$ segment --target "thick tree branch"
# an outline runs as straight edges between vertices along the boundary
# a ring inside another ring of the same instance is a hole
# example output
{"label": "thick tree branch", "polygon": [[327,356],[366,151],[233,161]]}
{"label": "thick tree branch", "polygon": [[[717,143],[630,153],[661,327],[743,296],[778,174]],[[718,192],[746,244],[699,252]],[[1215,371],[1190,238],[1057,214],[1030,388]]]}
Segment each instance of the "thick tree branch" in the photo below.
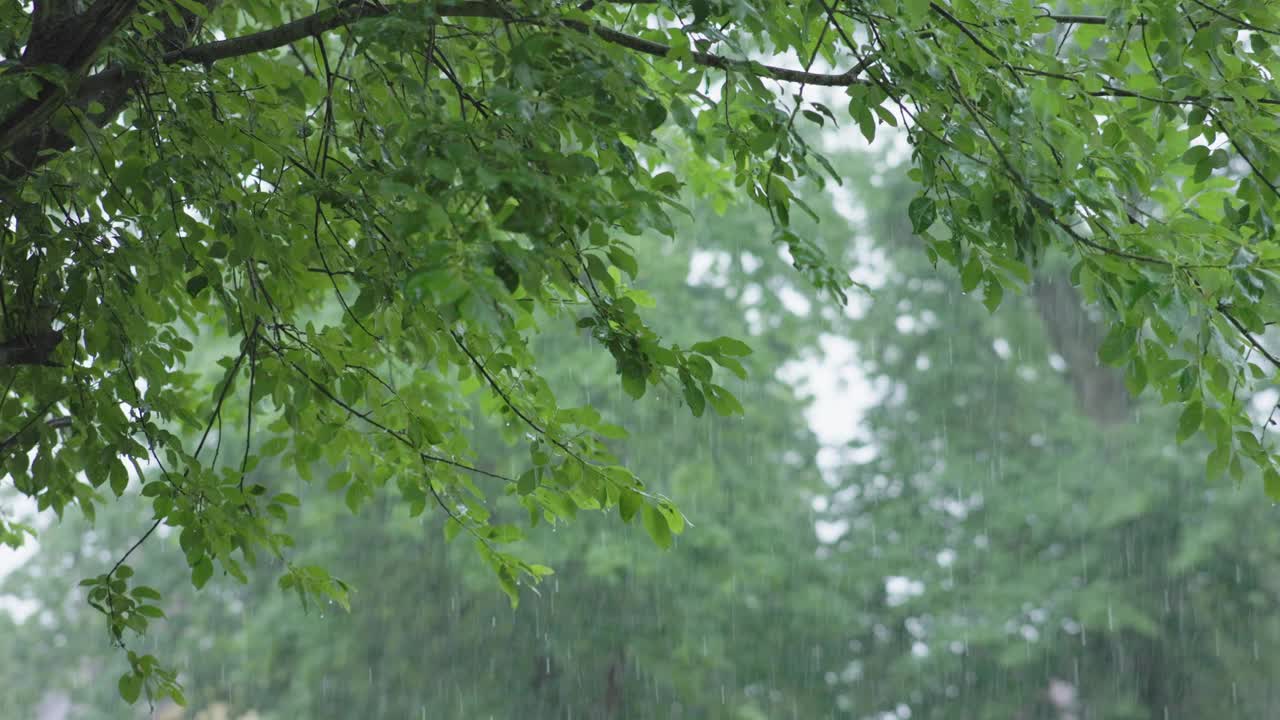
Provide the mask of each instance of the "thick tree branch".
{"label": "thick tree branch", "polygon": [[[421,9],[418,4],[387,5],[360,3],[325,10],[265,31],[208,43],[168,53],[161,59],[164,64],[191,62],[205,64],[280,48],[363,20]],[[560,25],[585,34],[593,34],[608,42],[646,54],[663,57],[673,52],[670,46],[594,24],[579,21],[519,15],[504,5],[484,0],[472,0],[455,5],[434,7],[431,11],[441,18],[490,18],[515,23],[546,26]],[[854,82],[863,68],[857,67],[839,74],[825,74],[765,65],[704,52],[691,52],[692,61],[703,66],[726,69],[741,69],[778,80],[821,86],[846,86]],[[84,87],[95,89],[117,84],[126,78],[126,70],[116,67],[88,78]]]}
{"label": "thick tree branch", "polygon": [[[49,122],[48,118],[67,98],[59,96],[41,109],[47,113],[45,122],[38,124],[25,123],[23,127],[12,131],[16,138],[0,156],[0,189],[7,181],[16,182],[73,145],[75,140],[62,129]],[[95,86],[82,81],[75,87],[61,88],[75,93],[68,103],[93,125],[101,126],[116,117],[129,102],[131,91],[140,75],[127,82],[106,83]],[[33,27],[23,64],[10,72],[22,72],[30,68],[32,60],[31,48],[47,44],[57,45],[62,42],[59,32],[62,23],[92,23],[87,11],[83,16],[66,16],[65,6],[60,5],[42,10],[38,4],[33,15]],[[156,37],[163,47],[180,48],[188,44],[201,26],[201,17],[184,8],[177,14],[182,22],[174,22],[168,14],[161,16],[166,28]],[[211,13],[221,0],[195,0]],[[102,108],[91,112],[89,107],[95,103]],[[104,37],[98,49],[109,39]],[[36,22],[41,13],[44,18]]]}
{"label": "thick tree branch", "polygon": [[[251,34],[195,46],[166,54],[162,61],[167,64],[186,62],[206,63],[272,50],[340,28],[348,26],[361,20],[421,10],[422,5],[417,3],[390,5],[367,2],[355,2],[324,10],[274,28]],[[471,0],[456,5],[432,6],[429,11],[440,18],[493,18],[517,22],[522,19],[500,4],[483,0]]]}
{"label": "thick tree branch", "polygon": [[[836,74],[820,73],[784,68],[736,59],[709,53],[694,51],[690,54],[697,64],[714,68],[742,70],[781,81],[817,86],[844,87],[860,82],[857,77],[865,68],[862,63],[844,72]],[[609,42],[640,52],[660,57],[666,57],[672,50],[669,46],[617,31],[598,25],[589,25],[576,21],[564,21],[565,25],[585,34],[594,34]]]}
{"label": "thick tree branch", "polygon": [[63,338],[63,332],[56,330],[44,331],[20,335],[14,338],[0,339],[0,367],[8,367],[22,365],[57,365],[51,359],[56,348]]}
{"label": "thick tree branch", "polygon": [[40,24],[35,22],[20,64],[6,71],[5,75],[32,73],[35,68],[46,68],[64,76],[64,82],[54,82],[40,75],[42,86],[37,97],[22,103],[0,118],[0,152],[13,147],[19,141],[40,133],[56,110],[75,89],[76,83],[97,57],[102,48],[136,10],[137,0],[98,0],[84,12],[70,17],[54,17],[54,10],[43,10]]}

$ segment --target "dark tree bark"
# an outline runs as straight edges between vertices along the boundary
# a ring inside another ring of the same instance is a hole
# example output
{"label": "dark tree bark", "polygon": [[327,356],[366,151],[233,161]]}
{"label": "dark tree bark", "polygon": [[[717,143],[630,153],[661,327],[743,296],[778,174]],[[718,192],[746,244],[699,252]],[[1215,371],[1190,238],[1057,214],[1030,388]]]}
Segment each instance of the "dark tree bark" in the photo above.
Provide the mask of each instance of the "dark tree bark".
{"label": "dark tree bark", "polygon": [[604,718],[614,718],[618,716],[622,709],[623,688],[626,659],[624,651],[620,649],[614,655],[606,668],[606,684],[604,702]]}
{"label": "dark tree bark", "polygon": [[1055,274],[1037,278],[1032,289],[1036,307],[1055,350],[1065,361],[1067,375],[1074,389],[1079,407],[1089,417],[1103,425],[1125,422],[1131,417],[1133,404],[1120,372],[1099,362],[1097,352],[1104,336],[1100,323],[1091,318],[1079,294],[1066,277]]}

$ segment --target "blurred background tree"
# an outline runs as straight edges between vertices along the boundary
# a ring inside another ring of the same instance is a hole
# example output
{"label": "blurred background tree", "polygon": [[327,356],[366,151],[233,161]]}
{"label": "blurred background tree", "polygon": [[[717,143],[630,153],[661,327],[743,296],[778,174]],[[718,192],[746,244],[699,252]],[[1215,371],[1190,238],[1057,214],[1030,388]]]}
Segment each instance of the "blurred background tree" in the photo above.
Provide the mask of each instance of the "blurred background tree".
{"label": "blurred background tree", "polygon": [[[910,187],[900,175],[849,174],[870,218],[865,226],[891,267],[864,315],[848,325],[863,367],[883,391],[866,415],[857,460],[841,467],[825,515],[844,532],[830,549],[832,563],[853,578],[885,576],[885,584],[862,597],[840,695],[860,714],[909,706],[913,718],[1252,718],[1274,715],[1277,575],[1276,510],[1258,482],[1205,481],[1203,442],[1176,443],[1178,414],[1129,396],[1144,381],[1097,362],[1102,332],[1068,281],[1069,266],[1052,257],[1039,266],[1032,290],[989,314],[977,297],[964,298],[957,274],[933,269],[903,219]],[[1262,425],[1271,406],[1260,406]]]}

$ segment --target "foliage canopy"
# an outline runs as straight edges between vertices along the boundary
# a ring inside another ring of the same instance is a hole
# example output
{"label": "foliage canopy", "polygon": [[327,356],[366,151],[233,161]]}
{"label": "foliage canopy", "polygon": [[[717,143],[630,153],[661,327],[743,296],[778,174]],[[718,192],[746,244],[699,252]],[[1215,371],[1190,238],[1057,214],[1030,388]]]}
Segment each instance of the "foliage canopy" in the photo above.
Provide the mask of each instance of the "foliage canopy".
{"label": "foliage canopy", "polygon": [[[806,140],[813,125],[855,124],[869,140],[885,124],[907,133],[921,191],[906,213],[932,258],[958,267],[963,292],[980,291],[993,310],[1053,247],[1072,257],[1071,281],[1107,315],[1101,359],[1125,368],[1128,387],[1180,405],[1179,438],[1203,431],[1213,442],[1208,474],[1242,477],[1251,463],[1280,495],[1276,456],[1247,405],[1280,364],[1262,338],[1279,311],[1275,218],[1280,211],[1275,38],[1280,32],[1280,7],[1241,0],[1064,2],[1051,11],[1022,0],[772,2],[767,0],[348,2],[320,9],[298,2],[4,0],[0,5],[0,314],[0,463],[19,491],[57,513],[139,493],[153,511],[139,544],[163,525],[177,532],[197,587],[219,570],[240,578],[259,553],[286,556],[292,539],[280,529],[297,496],[245,478],[266,457],[307,478],[318,464],[347,467],[326,481],[355,510],[390,483],[415,513],[439,507],[448,535],[469,534],[508,592],[551,571],[501,550],[522,533],[515,524],[491,522],[488,497],[515,494],[533,522],[570,520],[580,509],[616,508],[665,547],[687,524],[678,508],[618,462],[610,442],[624,435],[590,406],[562,407],[541,375],[532,339],[548,324],[573,323],[613,358],[622,389],[637,399],[653,388],[680,395],[694,414],[743,412],[726,383],[750,348],[731,338],[669,340],[652,329],[632,243],[673,232],[682,194],[748,197],[769,211],[776,243],[814,286],[841,303],[851,282],[791,223],[808,209],[792,189],[802,179],[840,178]],[[151,588],[131,584],[130,551],[88,584],[117,641],[161,614]],[[526,468],[498,473],[471,446],[473,405],[529,450]],[[289,565],[280,586],[345,602],[345,586],[318,567]],[[149,656],[130,655],[135,667],[119,684],[125,698],[177,690]],[[219,427],[232,421],[275,436],[227,457]],[[196,344],[226,344],[213,381],[185,361]],[[0,532],[16,543],[27,529],[8,521]]]}
{"label": "foliage canopy", "polygon": [[[646,243],[637,247],[646,290],[685,310],[654,318],[664,337],[748,336],[748,312],[768,329],[744,364],[752,378],[742,417],[691,417],[678,394],[654,393],[638,404],[623,392],[600,392],[616,380],[614,363],[566,323],[538,335],[533,346],[558,353],[542,372],[563,403],[590,401],[607,419],[635,430],[618,454],[629,468],[674,495],[697,524],[679,539],[679,552],[657,553],[642,527],[624,528],[603,513],[584,514],[553,532],[531,532],[519,552],[552,566],[557,574],[512,610],[466,543],[441,543],[438,517],[409,518],[395,492],[380,492],[353,515],[324,481],[342,468],[317,468],[314,483],[283,476],[279,457],[260,462],[248,478],[297,493],[304,508],[287,526],[298,544],[291,561],[324,566],[352,585],[352,612],[298,612],[297,599],[275,588],[280,563],[268,559],[248,569],[249,584],[212,581],[196,592],[174,535],[150,539],[137,575],[164,595],[167,619],[149,630],[146,646],[180,673],[191,714],[226,703],[233,718],[250,713],[265,720],[346,718],[358,706],[374,718],[629,717],[633,718],[821,716],[833,704],[821,678],[825,667],[842,663],[847,606],[812,529],[812,498],[824,488],[814,464],[818,449],[794,387],[777,377],[779,368],[812,349],[823,323],[788,312],[779,299],[781,287],[817,306],[817,295],[780,263],[749,263],[772,252],[767,218],[744,202],[720,218],[704,203],[691,203],[694,218],[676,218],[678,230],[697,244]],[[30,717],[44,697],[64,695],[91,720],[133,717],[109,682],[124,659],[103,641],[101,616],[79,601],[67,602],[68,587],[129,547],[147,517],[147,506],[114,502],[100,510],[91,527],[78,516],[41,532],[36,556],[0,582],[0,599],[13,592],[37,610],[18,627],[0,631],[0,653],[12,660],[0,669],[0,684],[23,689],[0,698],[0,717]],[[515,471],[529,463],[526,449],[507,445],[493,428],[478,427],[470,440],[488,468]],[[701,282],[688,283],[691,256],[714,253],[748,258],[720,265]],[[521,515],[513,496],[492,503],[496,517]],[[807,198],[821,214],[827,201],[811,187]],[[242,436],[228,436],[223,450],[236,455]],[[5,672],[21,670],[42,678],[33,684]]]}

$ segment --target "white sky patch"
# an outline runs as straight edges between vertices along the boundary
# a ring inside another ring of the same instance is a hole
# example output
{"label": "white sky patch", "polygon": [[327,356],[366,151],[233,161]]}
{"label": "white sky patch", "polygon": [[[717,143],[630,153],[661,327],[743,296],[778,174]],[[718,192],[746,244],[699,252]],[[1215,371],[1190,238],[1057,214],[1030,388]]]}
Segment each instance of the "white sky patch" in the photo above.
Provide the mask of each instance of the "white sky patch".
{"label": "white sky patch", "polygon": [[922,581],[903,576],[890,576],[885,579],[885,589],[888,604],[895,607],[903,604],[915,597],[922,595],[926,588]]}
{"label": "white sky patch", "polygon": [[847,533],[850,526],[849,522],[845,520],[828,521],[822,520],[817,520],[814,527],[816,535],[821,543],[828,545],[838,542]]}
{"label": "white sky patch", "polygon": [[832,153],[849,151],[878,153],[884,151],[886,158],[886,167],[895,168],[910,159],[911,149],[906,132],[901,129],[883,125],[877,126],[873,142],[868,143],[854,121],[850,120],[841,126],[840,131],[824,133],[824,149]]}
{"label": "white sky patch", "polygon": [[819,351],[801,360],[786,364],[778,373],[781,378],[813,399],[806,418],[822,445],[829,447],[843,446],[858,438],[861,419],[867,409],[878,403],[879,395],[859,367],[855,343],[847,339],[833,334],[823,334],[819,340]]}
{"label": "white sky patch", "polygon": [[993,350],[997,356],[1004,360],[1008,360],[1012,355],[1012,350],[1008,341],[1003,338],[997,338],[992,342]]}
{"label": "white sky patch", "polygon": [[714,251],[696,250],[691,255],[689,271],[686,278],[686,284],[693,286],[707,286],[719,288],[723,288],[729,283],[727,274],[730,258],[727,253]]}
{"label": "white sky patch", "polygon": [[776,291],[777,296],[784,307],[793,314],[802,317],[807,317],[811,310],[811,303],[806,297],[789,285],[784,285]]}
{"label": "white sky patch", "polygon": [[1250,414],[1256,425],[1280,420],[1280,410],[1278,406],[1280,402],[1280,393],[1272,388],[1266,388],[1253,396],[1250,405]]}

